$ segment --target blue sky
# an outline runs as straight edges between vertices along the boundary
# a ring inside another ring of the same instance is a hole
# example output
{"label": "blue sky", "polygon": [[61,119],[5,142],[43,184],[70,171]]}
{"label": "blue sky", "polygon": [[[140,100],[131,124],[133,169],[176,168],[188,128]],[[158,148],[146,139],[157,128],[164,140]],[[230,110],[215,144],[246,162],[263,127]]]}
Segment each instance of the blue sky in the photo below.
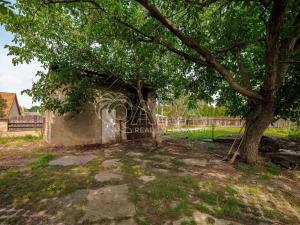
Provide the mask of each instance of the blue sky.
{"label": "blue sky", "polygon": [[33,103],[31,98],[25,94],[21,95],[21,91],[25,89],[31,88],[33,80],[36,80],[35,75],[38,70],[42,70],[40,62],[34,61],[29,64],[21,64],[14,66],[12,63],[12,56],[7,56],[9,50],[3,47],[7,44],[9,45],[12,44],[13,35],[9,32],[6,31],[4,27],[0,25],[0,91],[9,92],[16,92],[19,100],[19,104],[26,107],[30,107]]}

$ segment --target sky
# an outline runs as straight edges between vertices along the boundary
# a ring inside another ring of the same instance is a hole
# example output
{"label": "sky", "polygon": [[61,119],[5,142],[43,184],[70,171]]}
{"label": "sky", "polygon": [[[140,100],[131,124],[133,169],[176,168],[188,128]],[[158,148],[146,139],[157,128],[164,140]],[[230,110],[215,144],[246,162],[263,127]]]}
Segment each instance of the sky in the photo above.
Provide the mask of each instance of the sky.
{"label": "sky", "polygon": [[36,81],[35,75],[38,70],[43,70],[40,63],[36,61],[33,61],[29,64],[19,64],[15,66],[12,63],[13,56],[7,56],[8,52],[8,49],[3,47],[7,44],[10,45],[14,35],[7,31],[6,31],[4,27],[0,25],[0,92],[12,92],[17,93],[18,100],[20,105],[29,108],[33,105],[38,105],[38,103],[32,103],[32,99],[26,94],[21,95],[21,91],[25,89],[31,88],[33,81]]}

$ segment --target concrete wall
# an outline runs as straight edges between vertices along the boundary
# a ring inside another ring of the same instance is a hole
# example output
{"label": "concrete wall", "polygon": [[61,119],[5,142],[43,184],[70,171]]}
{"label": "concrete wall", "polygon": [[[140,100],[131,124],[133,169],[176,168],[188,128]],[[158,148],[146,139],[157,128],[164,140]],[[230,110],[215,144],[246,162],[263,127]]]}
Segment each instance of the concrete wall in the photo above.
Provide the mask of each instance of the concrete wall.
{"label": "concrete wall", "polygon": [[5,119],[1,120],[0,121],[0,132],[7,132],[8,130],[8,120],[3,120]]}
{"label": "concrete wall", "polygon": [[93,107],[86,107],[81,113],[77,114],[67,114],[63,116],[56,115],[51,112],[45,112],[45,130],[44,137],[47,142],[54,145],[60,145],[67,146],[78,145],[97,144],[101,143],[101,122],[97,116],[95,112]]}
{"label": "concrete wall", "polygon": [[10,120],[12,117],[19,116],[19,113],[18,108],[16,102],[16,100],[14,100],[12,107],[8,116]]}
{"label": "concrete wall", "polygon": [[[110,143],[118,142],[122,140],[126,139],[126,133],[124,136],[125,125],[124,127],[120,126],[122,119],[124,114],[121,109],[117,109],[109,112],[103,108],[102,119],[96,112],[94,106],[88,105],[80,114],[67,114],[63,116],[56,115],[51,112],[45,112],[45,116],[44,137],[45,141],[52,145],[64,146],[85,145],[95,144]],[[110,127],[102,127],[106,124],[106,125]]]}

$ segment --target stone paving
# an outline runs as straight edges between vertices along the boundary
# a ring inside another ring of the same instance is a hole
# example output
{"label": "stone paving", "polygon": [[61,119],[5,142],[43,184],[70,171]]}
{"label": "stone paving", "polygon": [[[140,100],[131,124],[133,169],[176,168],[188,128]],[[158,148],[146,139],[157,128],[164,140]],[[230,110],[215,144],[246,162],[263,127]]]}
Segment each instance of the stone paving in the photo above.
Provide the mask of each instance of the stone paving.
{"label": "stone paving", "polygon": [[99,182],[103,182],[115,180],[121,180],[123,179],[123,175],[113,172],[107,171],[100,171],[97,175],[96,173],[95,180]]}
{"label": "stone paving", "polygon": [[180,160],[185,164],[187,165],[194,166],[205,167],[207,164],[208,163],[206,159],[202,159],[186,158],[188,159],[184,159]]}
{"label": "stone paving", "polygon": [[49,162],[49,165],[68,166],[73,165],[82,165],[87,163],[91,161],[97,157],[93,155],[71,155],[69,156],[63,156],[57,159],[53,160]]}
{"label": "stone paving", "polygon": [[[217,168],[222,166],[223,162],[219,159],[193,158],[187,154],[181,155],[177,153],[172,155],[167,155],[155,153],[150,157],[143,153],[130,151],[122,155],[119,150],[115,153],[106,151],[105,157],[101,162],[101,169],[92,177],[97,184],[94,188],[82,188],[64,196],[48,199],[44,199],[39,203],[43,206],[41,211],[31,213],[29,209],[16,209],[13,205],[0,209],[0,225],[10,225],[14,218],[23,218],[24,224],[37,225],[41,224],[58,225],[73,225],[77,224],[82,225],[90,224],[107,225],[138,225],[138,216],[136,206],[130,196],[130,185],[126,179],[126,175],[124,169],[124,158],[132,160],[131,163],[136,163],[134,168],[143,169],[150,169],[152,173],[138,174],[134,177],[138,183],[137,187],[143,187],[156,180],[161,176],[166,176],[174,170],[174,164],[173,160],[179,158],[183,165],[176,172],[176,176],[200,176],[204,174],[217,181],[220,180],[225,181],[229,178],[213,170],[208,171],[207,166],[211,166]],[[212,224],[219,225],[241,225],[234,221],[219,219],[196,210],[192,214],[173,221],[165,221],[162,223],[152,225],[180,225],[192,220],[198,225]],[[96,159],[97,155],[87,154],[80,155],[71,155],[63,156],[49,162],[50,166],[79,166],[84,165]],[[267,224],[274,224],[276,221],[266,219],[262,212],[260,216]],[[251,209],[251,213],[260,212],[261,208],[258,203],[255,212]]]}
{"label": "stone paving", "polygon": [[84,219],[91,221],[95,221],[107,219],[111,220],[115,219],[124,218],[132,218],[135,214],[135,207],[133,203],[129,199],[128,187],[126,184],[120,185],[108,186],[95,190],[91,190],[88,194],[87,198],[86,213]]}

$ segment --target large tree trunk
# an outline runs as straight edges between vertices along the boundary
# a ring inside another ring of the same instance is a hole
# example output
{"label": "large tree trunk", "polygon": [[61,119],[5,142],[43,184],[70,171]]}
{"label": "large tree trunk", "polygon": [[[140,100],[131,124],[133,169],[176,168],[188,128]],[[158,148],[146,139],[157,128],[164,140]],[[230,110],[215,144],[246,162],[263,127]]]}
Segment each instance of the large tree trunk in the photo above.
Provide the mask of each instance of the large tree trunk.
{"label": "large tree trunk", "polygon": [[154,148],[158,148],[161,144],[162,140],[161,139],[160,133],[157,121],[154,114],[150,108],[148,104],[145,100],[142,93],[142,82],[143,81],[139,80],[137,82],[137,91],[140,103],[143,108],[152,127],[152,140],[153,140],[152,144]]}
{"label": "large tree trunk", "polygon": [[[160,146],[162,141],[158,125],[155,118],[153,118],[155,122],[156,123],[152,124],[152,130],[153,128],[152,132],[153,144],[152,144],[154,148],[158,148]],[[151,116],[154,117],[153,113]]]}
{"label": "large tree trunk", "polygon": [[265,130],[266,130],[273,120],[273,104],[268,104],[264,102],[256,102],[250,101],[248,105],[249,105],[249,111],[248,115],[246,119],[246,123],[244,135],[241,145],[240,150],[241,157],[244,162],[252,164],[257,162],[258,156],[258,150],[261,138]]}

